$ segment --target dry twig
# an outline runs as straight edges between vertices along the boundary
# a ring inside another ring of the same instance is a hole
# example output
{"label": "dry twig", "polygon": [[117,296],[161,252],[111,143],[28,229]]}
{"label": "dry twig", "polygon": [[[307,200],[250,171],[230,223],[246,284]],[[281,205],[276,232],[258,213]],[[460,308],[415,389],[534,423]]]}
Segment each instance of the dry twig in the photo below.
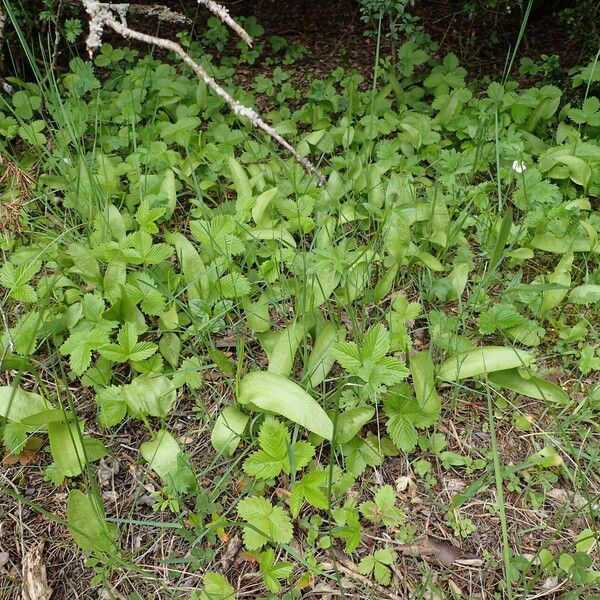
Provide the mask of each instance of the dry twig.
{"label": "dry twig", "polygon": [[[130,39],[157,46],[174,53],[180,57],[182,61],[220,97],[228,104],[236,116],[247,118],[253,126],[263,131],[289,152],[306,170],[316,178],[319,185],[323,185],[325,181],[322,175],[312,163],[300,154],[271,126],[264,121],[255,110],[238,102],[223,88],[197,63],[191,58],[179,44],[173,41],[143,33],[127,27],[126,16],[129,4],[112,4],[102,3],[95,0],[82,0],[85,9],[89,16],[89,34],[87,40],[87,46],[90,57],[100,45],[104,28],[109,27],[126,39]],[[118,15],[119,20],[115,19],[114,12]],[[222,13],[216,12],[217,16],[222,17]]]}

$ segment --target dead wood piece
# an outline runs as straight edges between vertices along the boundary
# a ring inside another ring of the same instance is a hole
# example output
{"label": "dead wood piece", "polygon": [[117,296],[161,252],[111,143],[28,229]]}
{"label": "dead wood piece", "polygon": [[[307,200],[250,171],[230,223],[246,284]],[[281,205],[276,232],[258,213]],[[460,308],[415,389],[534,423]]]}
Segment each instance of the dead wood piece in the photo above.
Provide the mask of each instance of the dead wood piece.
{"label": "dead wood piece", "polygon": [[23,600],[50,600],[53,590],[49,586],[47,581],[46,566],[43,560],[44,541],[40,541],[33,546],[26,554],[23,558],[22,567],[22,594]]}

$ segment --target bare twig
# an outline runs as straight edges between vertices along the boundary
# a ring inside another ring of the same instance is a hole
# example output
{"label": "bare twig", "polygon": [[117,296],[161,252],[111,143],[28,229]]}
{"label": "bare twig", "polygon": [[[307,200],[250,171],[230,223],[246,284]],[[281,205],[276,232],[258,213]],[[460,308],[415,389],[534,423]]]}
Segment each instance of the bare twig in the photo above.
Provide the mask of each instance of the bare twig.
{"label": "bare twig", "polygon": [[228,9],[212,0],[198,0],[198,3],[205,6],[224,23],[237,33],[241,39],[242,39],[252,48],[252,39],[248,33],[230,16]]}
{"label": "bare twig", "polygon": [[[323,176],[311,162],[301,155],[271,126],[264,121],[255,110],[238,102],[223,88],[197,63],[192,59],[178,43],[134,30],[128,27],[125,18],[128,5],[100,3],[94,0],[81,0],[90,18],[87,46],[90,57],[101,44],[102,35],[105,27],[109,27],[124,37],[159,47],[177,54],[193,71],[201,79],[220,97],[228,104],[237,116],[248,118],[253,126],[263,131],[289,152],[306,170],[316,178],[319,185],[323,185],[325,181]],[[119,21],[114,17],[113,10],[119,15]]]}

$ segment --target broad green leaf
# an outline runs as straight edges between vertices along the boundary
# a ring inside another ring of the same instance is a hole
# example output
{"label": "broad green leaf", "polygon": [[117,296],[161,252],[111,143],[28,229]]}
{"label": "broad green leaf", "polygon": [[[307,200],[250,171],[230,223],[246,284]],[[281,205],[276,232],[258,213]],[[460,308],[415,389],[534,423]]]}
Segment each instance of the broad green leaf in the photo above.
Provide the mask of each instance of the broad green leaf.
{"label": "broad green leaf", "polygon": [[335,439],[338,444],[346,444],[356,436],[364,425],[372,419],[375,413],[375,409],[371,406],[360,406],[348,409],[338,416],[336,424]]}
{"label": "broad green leaf", "polygon": [[130,383],[121,387],[122,398],[127,404],[133,416],[146,415],[146,416],[165,417],[168,413],[176,398],[177,392],[173,384],[167,377],[163,376],[154,377],[142,375],[136,378]]}
{"label": "broad green leaf", "polygon": [[166,205],[164,213],[164,218],[169,219],[175,211],[177,203],[176,182],[174,173],[172,169],[167,169],[163,174],[160,186],[160,190],[166,197]]}
{"label": "broad green leaf", "polygon": [[67,523],[72,536],[78,546],[85,552],[115,554],[118,550],[115,543],[119,536],[119,531],[117,525],[107,523],[103,506],[99,498],[92,494],[87,495],[79,490],[72,490],[69,494],[67,509]]}
{"label": "broad green leaf", "polygon": [[600,285],[592,284],[584,284],[574,288],[569,295],[569,302],[576,304],[595,304],[600,302]]}
{"label": "broad green leaf", "polygon": [[311,387],[316,387],[324,381],[332,367],[335,361],[333,350],[334,343],[342,340],[345,334],[345,329],[336,327],[333,323],[328,323],[319,328],[310,354],[306,363],[304,378],[308,377],[308,382]]}
{"label": "broad green leaf", "polygon": [[268,371],[274,373],[286,376],[290,374],[293,368],[295,355],[299,346],[306,336],[307,327],[305,323],[301,322],[296,322],[289,325],[284,329],[280,331],[267,333],[260,336],[260,341],[267,354],[268,360]]}
{"label": "broad green leaf", "polygon": [[55,422],[72,421],[76,416],[70,411],[62,409],[48,409],[24,418],[21,422],[22,424],[30,426],[33,428],[43,428],[50,423]]}
{"label": "broad green leaf", "polygon": [[149,466],[164,480],[178,471],[178,457],[181,452],[179,445],[175,438],[167,431],[162,428],[154,437],[151,441],[140,444],[140,455],[147,461]]}
{"label": "broad green leaf", "polygon": [[441,402],[435,387],[434,368],[432,359],[429,351],[423,351],[410,356],[410,367],[416,398],[422,410],[433,417],[437,416],[441,409]]}
{"label": "broad green leaf", "polygon": [[52,408],[51,404],[44,399],[41,395],[23,390],[21,388],[9,386],[0,386],[0,416],[12,422],[20,422],[26,418],[41,412]]}
{"label": "broad green leaf", "polygon": [[560,304],[567,294],[571,283],[570,269],[574,258],[574,254],[570,253],[562,257],[554,271],[547,278],[548,283],[555,284],[560,286],[564,289],[554,289],[542,292],[542,303],[541,308],[543,312],[548,312]]}
{"label": "broad green leaf", "polygon": [[121,393],[121,388],[114,386],[110,386],[100,390],[96,395],[96,403],[99,408],[99,413],[98,418],[99,424],[103,427],[113,427],[119,423],[125,418],[127,411],[127,404],[124,400]]}
{"label": "broad green leaf", "polygon": [[269,241],[273,240],[281,242],[286,246],[290,248],[296,248],[296,242],[291,234],[286,229],[279,227],[261,228],[257,228],[251,229],[246,229],[244,237],[248,240],[260,240]]}
{"label": "broad green leaf", "polygon": [[166,234],[165,238],[170,244],[174,245],[178,259],[179,264],[185,280],[187,297],[189,301],[199,298],[205,299],[209,296],[208,279],[208,274],[203,261],[191,242],[182,233],[176,233],[170,232]]}
{"label": "broad green leaf", "polygon": [[100,441],[83,434],[84,422],[75,421],[70,423],[52,422],[48,424],[48,429],[50,448],[57,468],[64,476],[73,477],[80,475],[87,463],[97,460],[106,454],[107,450]]}
{"label": "broad green leaf", "polygon": [[278,414],[304,427],[308,430],[328,440],[332,440],[333,432],[333,424],[321,406],[304,390],[297,384],[286,377],[275,373],[254,371],[245,375],[239,383],[238,396],[238,402],[260,411]]}
{"label": "broad green leaf", "polygon": [[248,550],[255,550],[260,548],[270,541],[281,544],[286,544],[290,542],[293,535],[293,531],[289,516],[281,507],[272,505],[267,499],[260,497],[247,497],[238,502],[237,508],[238,515],[249,524],[243,530],[244,544]]}
{"label": "broad green leaf", "polygon": [[252,303],[247,297],[244,301],[244,309],[245,315],[248,325],[254,332],[263,333],[269,330],[271,325],[271,318],[269,312],[269,302],[267,294],[261,294],[258,300]]}
{"label": "broad green leaf", "polygon": [[581,158],[564,154],[563,156],[557,156],[556,160],[568,166],[570,179],[575,183],[587,189],[588,186],[592,178],[592,170],[589,164]]}
{"label": "broad green leaf", "polygon": [[534,360],[533,356],[529,353],[521,350],[508,347],[490,346],[476,348],[468,351],[459,353],[447,359],[439,368],[437,376],[444,380],[453,381],[476,376],[491,372],[530,365]]}
{"label": "broad green leaf", "polygon": [[561,404],[567,404],[569,401],[569,396],[564,390],[557,385],[529,373],[525,377],[517,367],[512,369],[499,370],[489,374],[489,379],[492,383],[501,387],[529,397]]}
{"label": "broad green leaf", "polygon": [[264,216],[266,211],[273,199],[277,196],[279,192],[277,188],[272,188],[258,196],[252,210],[252,217],[255,223],[258,228],[264,228],[268,227],[268,220]]}
{"label": "broad green leaf", "polygon": [[242,165],[231,155],[228,159],[228,164],[232,180],[239,200],[244,200],[252,197],[252,186],[248,177]]}
{"label": "broad green leaf", "polygon": [[216,451],[227,456],[232,456],[237,448],[240,442],[250,417],[234,406],[227,406],[222,411],[216,420],[211,435],[211,442]]}

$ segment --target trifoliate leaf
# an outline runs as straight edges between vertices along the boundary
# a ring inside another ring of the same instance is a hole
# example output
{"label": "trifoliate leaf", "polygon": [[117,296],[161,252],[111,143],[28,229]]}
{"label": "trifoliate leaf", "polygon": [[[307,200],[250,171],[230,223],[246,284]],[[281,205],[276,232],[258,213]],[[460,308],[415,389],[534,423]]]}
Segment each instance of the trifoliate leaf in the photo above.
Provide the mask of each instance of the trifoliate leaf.
{"label": "trifoliate leaf", "polygon": [[314,507],[325,511],[329,505],[329,501],[327,491],[328,475],[326,471],[314,471],[306,474],[292,486],[290,500],[290,509],[293,517],[297,517],[300,513],[300,509],[304,500]]}
{"label": "trifoliate leaf", "polygon": [[203,583],[204,587],[200,596],[200,600],[235,600],[235,591],[224,576],[218,573],[212,572],[206,572],[203,576]]}

